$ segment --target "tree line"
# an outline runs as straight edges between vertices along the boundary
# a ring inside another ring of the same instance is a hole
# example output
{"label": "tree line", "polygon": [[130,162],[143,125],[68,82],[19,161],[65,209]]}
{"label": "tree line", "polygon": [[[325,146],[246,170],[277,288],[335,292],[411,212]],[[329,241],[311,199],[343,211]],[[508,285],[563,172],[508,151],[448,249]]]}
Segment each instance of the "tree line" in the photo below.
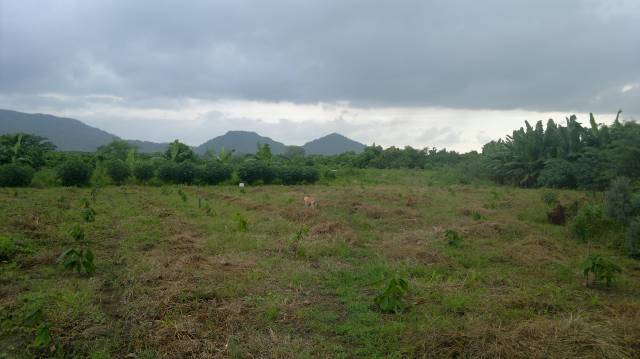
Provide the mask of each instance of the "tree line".
{"label": "tree line", "polygon": [[240,154],[222,149],[217,153],[210,151],[203,155],[196,155],[191,148],[176,139],[164,153],[149,154],[139,153],[135,147],[125,141],[117,140],[101,147],[95,153],[75,153],[54,151],[55,146],[42,137],[25,134],[0,135],[0,186],[28,186],[36,171],[43,169],[56,170],[50,183],[71,184],[85,184],[92,179],[98,182],[119,184],[134,180],[140,183],[156,183],[216,184],[227,181],[241,181],[249,183],[278,183],[287,184],[314,183],[321,177],[332,178],[336,173],[331,169],[350,168],[376,168],[439,169],[452,171],[462,184],[480,180],[491,180],[500,184],[528,187],[577,188],[591,190],[604,190],[614,178],[625,177],[634,182],[640,181],[640,125],[634,122],[620,122],[618,113],[612,125],[598,124],[592,114],[587,125],[582,125],[575,116],[567,117],[564,126],[551,119],[544,125],[540,120],[533,127],[528,123],[504,138],[484,144],[481,154],[475,151],[464,153],[433,148],[416,149],[409,146],[402,148],[367,145],[362,153],[349,152],[334,156],[305,155],[304,149],[292,145],[281,155],[273,155],[268,145],[258,145],[256,154]]}

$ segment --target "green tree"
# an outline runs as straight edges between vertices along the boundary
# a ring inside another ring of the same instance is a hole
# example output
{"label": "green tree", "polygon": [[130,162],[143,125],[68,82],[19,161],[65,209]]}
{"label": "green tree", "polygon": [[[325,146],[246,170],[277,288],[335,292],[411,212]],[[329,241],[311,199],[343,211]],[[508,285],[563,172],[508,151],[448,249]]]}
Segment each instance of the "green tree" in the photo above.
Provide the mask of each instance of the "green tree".
{"label": "green tree", "polygon": [[165,158],[171,161],[180,163],[186,161],[192,161],[196,159],[196,155],[190,147],[180,142],[176,139],[175,141],[170,144],[164,155]]}
{"label": "green tree", "polygon": [[54,150],[55,146],[45,138],[39,136],[21,133],[15,134],[0,135],[0,164],[12,163],[29,165],[34,168],[39,168],[45,164],[45,155],[49,152]]}

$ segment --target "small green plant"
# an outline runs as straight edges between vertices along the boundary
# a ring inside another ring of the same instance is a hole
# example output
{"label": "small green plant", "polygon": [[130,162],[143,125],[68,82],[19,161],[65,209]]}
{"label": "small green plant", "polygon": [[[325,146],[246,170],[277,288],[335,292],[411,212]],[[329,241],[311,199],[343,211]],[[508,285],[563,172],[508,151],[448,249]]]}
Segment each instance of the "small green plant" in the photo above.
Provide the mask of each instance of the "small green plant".
{"label": "small green plant", "polygon": [[85,222],[94,222],[96,214],[95,210],[91,207],[91,203],[88,199],[83,197],[81,201],[83,207],[81,210],[81,216]]}
{"label": "small green plant", "polygon": [[169,195],[171,193],[171,189],[169,187],[165,186],[164,185],[161,189],[161,194],[164,195]]}
{"label": "small green plant", "polygon": [[85,238],[85,234],[84,230],[80,225],[76,224],[70,229],[69,229],[68,233],[72,239],[73,239],[77,242],[84,242]]}
{"label": "small green plant", "polygon": [[186,202],[188,198],[187,197],[186,193],[183,191],[181,190],[183,189],[178,189],[178,194],[184,203],[185,202]]}
{"label": "small green plant", "polygon": [[471,216],[474,220],[478,220],[477,221],[486,219],[486,217],[479,213],[480,212],[475,211],[473,212],[472,212]]}
{"label": "small green plant", "polygon": [[558,201],[558,196],[557,192],[548,190],[543,192],[542,191],[541,197],[542,201],[549,206],[551,206],[557,203]]}
{"label": "small green plant", "polygon": [[14,257],[17,252],[16,246],[14,242],[11,238],[4,236],[0,236],[0,261],[9,261]]}
{"label": "small green plant", "polygon": [[599,254],[590,254],[582,264],[581,269],[586,279],[587,287],[591,282],[591,274],[593,274],[593,284],[604,280],[607,287],[609,287],[616,275],[622,272],[622,268],[608,259]]}
{"label": "small green plant", "polygon": [[24,320],[24,325],[35,329],[35,337],[32,345],[37,348],[42,348],[48,346],[52,341],[50,330],[50,324],[44,321],[44,316],[43,312],[41,308],[37,308],[26,316]]}
{"label": "small green plant", "polygon": [[408,308],[407,297],[409,290],[408,282],[404,279],[399,277],[394,277],[389,282],[384,292],[374,298],[375,307],[385,313],[400,313]]}
{"label": "small green plant", "polygon": [[97,199],[97,196],[100,189],[100,188],[96,186],[92,188],[90,193],[91,201],[94,203],[96,203]]}
{"label": "small green plant", "polygon": [[299,244],[309,232],[309,228],[308,227],[303,225],[296,231],[292,237],[291,242],[290,250],[294,252],[297,252]]}
{"label": "small green plant", "polygon": [[213,210],[209,204],[208,202],[205,202],[203,206],[204,211],[207,216],[212,216],[214,215],[214,211]]}
{"label": "small green plant", "polygon": [[236,227],[237,231],[242,232],[246,232],[248,224],[248,223],[247,219],[238,212],[237,211],[234,217],[234,222],[236,223]]}
{"label": "small green plant", "polygon": [[445,236],[447,240],[448,245],[455,247],[459,247],[460,246],[462,241],[462,237],[459,233],[454,230],[449,229],[445,231]]}
{"label": "small green plant", "polygon": [[94,222],[95,220],[96,212],[90,207],[84,207],[81,211],[81,215],[84,221],[87,222]]}
{"label": "small green plant", "polygon": [[80,274],[84,273],[88,276],[92,276],[95,272],[94,255],[89,249],[83,249],[79,250],[73,249],[69,249],[60,256],[59,260],[63,265],[65,269],[75,270]]}

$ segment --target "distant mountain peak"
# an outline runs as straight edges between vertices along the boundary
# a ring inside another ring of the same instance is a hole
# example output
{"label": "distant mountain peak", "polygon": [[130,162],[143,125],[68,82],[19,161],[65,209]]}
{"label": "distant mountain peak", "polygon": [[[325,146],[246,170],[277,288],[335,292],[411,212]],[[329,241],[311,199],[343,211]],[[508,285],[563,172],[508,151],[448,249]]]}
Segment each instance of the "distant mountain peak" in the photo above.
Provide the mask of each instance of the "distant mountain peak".
{"label": "distant mountain peak", "polygon": [[286,145],[280,142],[275,141],[268,137],[261,136],[257,133],[252,131],[235,130],[231,130],[222,135],[207,141],[194,149],[196,152],[202,154],[209,150],[215,152],[219,152],[221,148],[225,148],[228,151],[234,151],[237,153],[255,153],[257,149],[257,144],[268,144],[270,147],[273,154],[283,154],[286,148]]}
{"label": "distant mountain peak", "polygon": [[[117,136],[94,127],[89,126],[76,119],[58,117],[46,114],[32,114],[0,109],[0,134],[21,132],[33,134],[48,138],[61,151],[95,151],[98,147],[120,138]],[[203,154],[210,149],[217,152],[223,147],[228,151],[250,154],[256,152],[258,144],[269,144],[273,154],[281,154],[285,152],[287,146],[268,137],[264,137],[253,131],[237,130],[231,130],[222,135],[214,138],[194,148],[197,153]],[[303,147],[307,154],[333,155],[350,151],[361,152],[365,146],[338,133],[334,132],[306,143]],[[141,152],[164,152],[169,144],[138,140],[126,140],[130,143],[138,147]]]}
{"label": "distant mountain peak", "polygon": [[358,153],[364,150],[365,145],[356,141],[352,140],[341,134],[334,132],[306,143],[303,147],[307,154],[333,155],[351,151]]}

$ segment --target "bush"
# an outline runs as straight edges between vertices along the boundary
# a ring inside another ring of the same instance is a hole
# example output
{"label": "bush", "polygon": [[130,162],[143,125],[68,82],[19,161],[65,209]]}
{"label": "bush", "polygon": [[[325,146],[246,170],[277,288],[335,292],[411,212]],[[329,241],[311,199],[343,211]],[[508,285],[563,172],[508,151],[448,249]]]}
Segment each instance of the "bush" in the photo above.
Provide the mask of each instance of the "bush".
{"label": "bush", "polygon": [[627,252],[631,257],[640,259],[640,216],[634,219],[630,224],[628,228],[626,233],[625,244],[625,248]]}
{"label": "bush", "polygon": [[195,165],[191,162],[186,161],[178,164],[176,168],[174,182],[182,184],[191,184],[194,182],[196,171]]}
{"label": "bush", "polygon": [[22,165],[14,164],[6,164],[0,166],[0,187],[23,187],[28,186],[31,184],[34,174],[34,170],[30,167]]}
{"label": "bush", "polygon": [[311,184],[312,184],[318,181],[319,177],[319,173],[317,169],[313,167],[307,166],[306,166],[302,168],[302,175],[304,182]]}
{"label": "bush", "polygon": [[158,178],[162,181],[166,183],[175,183],[176,174],[178,166],[176,162],[166,161],[159,166],[158,171]]}
{"label": "bush", "polygon": [[129,178],[130,174],[130,169],[125,162],[119,159],[115,159],[107,162],[106,165],[106,169],[107,173],[114,183],[118,185],[123,184]]}
{"label": "bush", "polygon": [[241,181],[251,184],[261,181],[266,184],[272,183],[276,176],[276,172],[274,168],[267,165],[264,161],[254,160],[249,160],[241,164],[238,170],[238,175]]}
{"label": "bush", "polygon": [[303,182],[303,172],[301,167],[286,167],[282,169],[280,174],[283,185],[290,185],[299,184]]}
{"label": "bush", "polygon": [[555,204],[558,200],[558,194],[553,191],[547,190],[542,193],[541,198],[544,203],[550,206]]}
{"label": "bush", "polygon": [[204,184],[213,185],[223,182],[231,178],[232,173],[232,169],[228,166],[224,164],[217,161],[213,161],[207,163],[204,167],[200,168],[197,174],[198,180]]}
{"label": "bush", "polygon": [[191,162],[186,161],[179,163],[168,161],[162,164],[158,169],[158,176],[160,180],[167,183],[186,184],[190,184],[194,181],[196,173],[196,169],[195,165]]}
{"label": "bush", "polygon": [[550,159],[545,162],[545,167],[541,170],[537,180],[537,185],[542,187],[561,188],[576,188],[576,180],[572,163],[563,159]]}
{"label": "bush", "polygon": [[62,186],[84,186],[88,184],[91,177],[91,170],[90,166],[86,163],[78,159],[72,159],[63,163],[58,169],[57,175],[61,182]]}
{"label": "bush", "polygon": [[581,240],[585,242],[602,232],[606,224],[606,221],[603,215],[602,209],[599,205],[588,204],[581,207],[578,211],[570,227],[572,233]]}
{"label": "bush", "polygon": [[632,189],[630,180],[624,176],[613,180],[605,195],[606,200],[605,203],[605,212],[607,216],[619,223],[623,224],[627,224],[631,218],[634,210],[632,200]]}
{"label": "bush", "polygon": [[306,166],[302,167],[298,167],[290,166],[282,169],[280,174],[281,178],[283,184],[288,185],[307,183],[314,183],[318,180],[319,176],[318,171],[314,167]]}
{"label": "bush", "polygon": [[153,164],[149,162],[139,162],[134,165],[133,173],[134,177],[139,181],[144,182],[151,180],[154,176],[154,172],[155,168]]}

